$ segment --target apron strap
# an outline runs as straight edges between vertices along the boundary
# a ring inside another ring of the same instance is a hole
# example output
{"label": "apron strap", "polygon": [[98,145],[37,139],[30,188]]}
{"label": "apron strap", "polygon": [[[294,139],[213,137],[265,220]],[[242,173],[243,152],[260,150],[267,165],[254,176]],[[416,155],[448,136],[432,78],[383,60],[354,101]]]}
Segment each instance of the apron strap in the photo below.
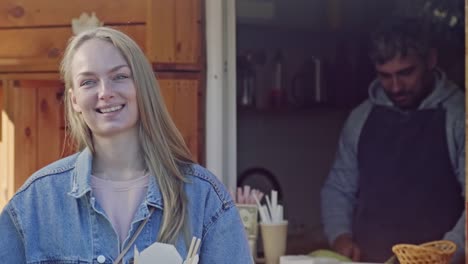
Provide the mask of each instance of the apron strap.
{"label": "apron strap", "polygon": [[150,218],[155,209],[153,206],[150,210],[149,216],[141,223],[135,233],[134,233],[126,247],[121,251],[119,255],[113,263],[114,264],[120,264],[123,258],[135,241]]}

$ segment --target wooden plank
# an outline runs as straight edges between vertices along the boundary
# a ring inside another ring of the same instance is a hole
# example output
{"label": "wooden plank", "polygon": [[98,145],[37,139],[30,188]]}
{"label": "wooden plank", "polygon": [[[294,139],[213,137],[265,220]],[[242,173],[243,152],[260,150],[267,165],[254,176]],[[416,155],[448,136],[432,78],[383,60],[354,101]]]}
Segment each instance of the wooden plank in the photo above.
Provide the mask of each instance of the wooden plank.
{"label": "wooden plank", "polygon": [[154,71],[175,71],[194,72],[199,72],[201,69],[201,64],[185,63],[157,63],[152,63]]}
{"label": "wooden plank", "polygon": [[198,151],[199,147],[198,134],[198,99],[197,95],[198,81],[194,80],[170,79],[161,79],[159,82],[161,86],[161,91],[167,108],[177,128],[182,135],[184,140],[192,154],[194,159],[198,161]]}
{"label": "wooden plank", "polygon": [[174,63],[175,51],[174,47],[176,46],[175,38],[175,21],[176,17],[175,10],[175,4],[173,0],[147,0],[147,37],[146,41],[147,49],[147,55],[151,62]]}
{"label": "wooden plank", "polygon": [[4,110],[2,113],[2,131],[4,131],[5,138],[4,145],[4,150],[6,163],[5,166],[4,175],[7,180],[7,196],[9,200],[12,197],[15,191],[14,184],[14,156],[15,152],[14,143],[14,124],[12,121],[12,105],[8,103],[8,99],[11,98],[13,90],[12,89],[12,85],[13,81],[9,81],[5,84],[4,97]]}
{"label": "wooden plank", "polygon": [[[37,106],[37,139],[38,137],[37,145],[38,156],[37,159],[37,169],[41,168],[60,158],[62,151],[61,127],[63,126],[63,117],[61,109],[63,105],[61,101],[61,95],[63,92],[63,84],[59,81],[31,81],[32,89],[38,89]],[[24,90],[29,88],[22,86]]]}
{"label": "wooden plank", "polygon": [[[59,70],[59,63],[66,46],[68,39],[73,35],[70,27],[58,27],[57,28],[11,29],[1,29],[0,32],[0,66],[0,72],[9,72],[48,71],[55,72]],[[144,25],[126,25],[124,26],[116,26],[115,28],[124,32],[134,39],[144,51],[145,47],[145,35],[146,31]]]}
{"label": "wooden plank", "polygon": [[14,184],[15,182],[14,160],[15,154],[15,127],[13,121],[13,107],[9,100],[13,95],[13,81],[9,81],[5,84],[4,97],[4,110],[2,114],[2,129],[5,133],[5,143],[4,145],[6,164],[4,172],[5,172],[5,178],[7,178],[7,196],[9,200],[12,197],[16,189]]}
{"label": "wooden plank", "polygon": [[3,127],[7,127],[2,125],[3,120],[4,96],[4,84],[6,84],[6,81],[1,81],[0,84],[0,212],[7,203],[10,197],[8,191],[8,183],[10,179],[7,174],[7,156],[6,143],[4,139],[6,139],[6,131],[3,131]]}
{"label": "wooden plank", "polygon": [[174,119],[175,109],[175,93],[174,84],[173,80],[159,80],[160,89],[167,109],[172,119]]}
{"label": "wooden plank", "polygon": [[71,18],[77,18],[84,12],[90,13],[95,12],[97,17],[106,24],[115,24],[144,23],[146,18],[145,14],[146,0],[109,0],[105,1],[87,0],[74,1],[48,0],[2,0],[0,3],[0,27],[20,27],[64,25],[71,25]]}
{"label": "wooden plank", "polygon": [[176,79],[193,80],[197,80],[200,78],[200,74],[197,72],[157,72],[156,75],[158,80]]}
{"label": "wooden plank", "polygon": [[175,0],[176,20],[174,21],[175,27],[175,35],[176,39],[175,48],[175,61],[178,63],[190,63],[197,64],[200,56],[201,18],[200,10],[201,6],[200,0]]}
{"label": "wooden plank", "polygon": [[162,70],[168,67],[178,65],[179,69],[187,67],[190,70],[201,70],[201,34],[202,30],[201,15],[201,0],[148,0],[147,23],[147,55],[151,62],[156,63],[156,68]]}
{"label": "wooden plank", "polygon": [[199,75],[198,82],[198,106],[199,104],[198,111],[198,120],[197,118],[198,125],[198,129],[197,133],[198,137],[198,161],[202,166],[206,166],[205,155],[205,148],[202,146],[205,146],[205,127],[206,107],[202,107],[206,105],[206,79],[205,75]]}
{"label": "wooden plank", "polygon": [[71,138],[69,134],[67,134],[67,131],[64,126],[62,129],[61,127],[59,131],[60,139],[60,148],[61,150],[59,158],[63,158],[73,154],[77,152],[75,141]]}
{"label": "wooden plank", "polygon": [[0,178],[3,182],[2,198],[5,203],[13,196],[15,190],[14,185],[14,157],[15,153],[14,144],[15,136],[14,132],[15,127],[12,119],[13,111],[13,105],[9,103],[9,99],[11,99],[13,95],[13,90],[12,85],[13,81],[9,80],[3,80],[3,99],[2,120],[2,143],[0,146]]}
{"label": "wooden plank", "polygon": [[175,83],[175,97],[174,108],[175,106],[174,118],[176,125],[183,135],[185,142],[189,148],[195,160],[198,160],[198,151],[199,147],[198,142],[199,142],[198,137],[198,85],[197,81],[191,80],[177,80]]}
{"label": "wooden plank", "polygon": [[57,80],[27,80],[21,82],[21,87],[38,89],[37,113],[38,127],[38,169],[52,162],[61,158],[72,154],[76,152],[75,145],[73,141],[69,138],[66,138],[65,123],[65,115],[63,97],[64,90],[63,83]]}
{"label": "wooden plank", "polygon": [[10,98],[7,98],[7,103],[10,104],[13,111],[11,114],[12,120],[12,124],[14,127],[14,146],[9,146],[15,149],[14,151],[13,159],[8,161],[13,165],[15,178],[14,187],[15,191],[24,183],[29,176],[37,170],[37,116],[36,112],[37,106],[37,89],[27,88],[23,89],[20,82],[15,82],[14,80],[12,87],[8,89],[12,91]]}
{"label": "wooden plank", "polygon": [[57,72],[47,72],[43,73],[43,72],[39,73],[35,72],[32,72],[28,73],[0,73],[0,79],[5,80],[60,80],[60,74]]}
{"label": "wooden plank", "polygon": [[68,133],[69,132],[66,123],[65,113],[64,96],[64,90],[62,90],[61,98],[59,100],[61,105],[59,108],[60,113],[60,117],[62,117],[60,120],[59,130],[60,142],[60,158],[62,158],[71,155],[76,152],[77,152],[76,142],[71,137]]}

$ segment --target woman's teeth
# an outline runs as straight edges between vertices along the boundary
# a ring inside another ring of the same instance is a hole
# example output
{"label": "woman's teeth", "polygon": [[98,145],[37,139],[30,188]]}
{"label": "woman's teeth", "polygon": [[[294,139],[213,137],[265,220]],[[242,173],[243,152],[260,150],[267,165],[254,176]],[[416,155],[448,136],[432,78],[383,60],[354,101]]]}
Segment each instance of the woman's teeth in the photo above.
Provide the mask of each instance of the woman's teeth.
{"label": "woman's teeth", "polygon": [[116,111],[121,109],[122,107],[123,109],[123,105],[118,105],[120,106],[117,106],[106,108],[99,109],[101,113],[107,113]]}

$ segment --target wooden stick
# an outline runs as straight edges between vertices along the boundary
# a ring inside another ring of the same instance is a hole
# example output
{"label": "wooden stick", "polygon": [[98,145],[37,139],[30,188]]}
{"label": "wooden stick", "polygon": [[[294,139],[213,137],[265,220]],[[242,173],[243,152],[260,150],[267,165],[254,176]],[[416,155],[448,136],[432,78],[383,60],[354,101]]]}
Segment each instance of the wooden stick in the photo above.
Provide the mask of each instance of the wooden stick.
{"label": "wooden stick", "polygon": [[196,241],[196,237],[195,236],[193,237],[192,238],[188,253],[187,254],[186,260],[187,260],[191,257],[194,246]]}
{"label": "wooden stick", "polygon": [[193,252],[193,256],[194,256],[196,255],[198,251],[200,246],[201,240],[202,239],[198,238],[195,245]]}
{"label": "wooden stick", "polygon": [[271,222],[275,222],[274,216],[275,218],[275,211],[274,213],[275,208],[273,208],[268,195],[266,195],[267,206]]}
{"label": "wooden stick", "polygon": [[193,260],[194,262],[195,256],[196,256],[200,245],[201,239],[198,238],[195,245],[194,249],[192,253],[192,256],[190,258],[190,264],[192,264]]}

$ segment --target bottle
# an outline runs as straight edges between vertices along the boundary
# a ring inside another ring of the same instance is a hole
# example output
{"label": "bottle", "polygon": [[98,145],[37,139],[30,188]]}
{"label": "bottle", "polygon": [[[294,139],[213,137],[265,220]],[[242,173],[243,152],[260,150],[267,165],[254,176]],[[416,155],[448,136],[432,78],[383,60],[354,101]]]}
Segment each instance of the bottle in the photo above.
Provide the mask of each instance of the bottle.
{"label": "bottle", "polygon": [[273,60],[273,80],[270,95],[271,106],[275,108],[283,106],[284,102],[284,63],[283,56],[281,52],[282,51],[277,51],[277,52]]}
{"label": "bottle", "polygon": [[240,101],[242,106],[253,106],[255,101],[256,76],[254,68],[254,64],[251,52],[246,55],[246,60],[245,69],[242,80],[242,92],[241,99]]}
{"label": "bottle", "polygon": [[253,59],[251,52],[246,54],[238,57],[238,63],[237,70],[238,76],[238,82],[237,101],[240,106],[245,107],[253,106],[255,101],[256,76]]}

